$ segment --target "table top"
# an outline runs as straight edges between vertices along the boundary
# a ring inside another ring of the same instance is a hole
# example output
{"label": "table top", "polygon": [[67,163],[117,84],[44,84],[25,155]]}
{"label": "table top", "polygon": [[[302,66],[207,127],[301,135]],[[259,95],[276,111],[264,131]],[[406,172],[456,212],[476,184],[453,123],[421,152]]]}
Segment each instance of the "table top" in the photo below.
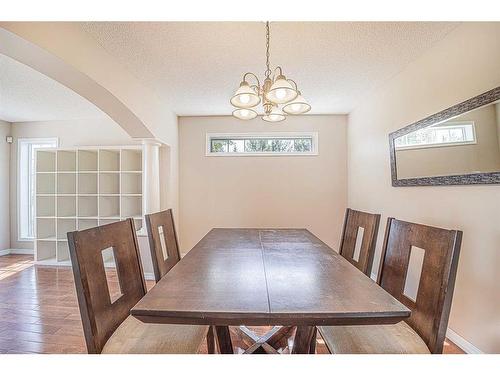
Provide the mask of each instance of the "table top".
{"label": "table top", "polygon": [[391,324],[396,323],[410,316],[411,311],[306,229],[212,229],[195,247],[150,290],[132,310],[131,314],[142,321],[152,323],[225,325],[328,325]]}

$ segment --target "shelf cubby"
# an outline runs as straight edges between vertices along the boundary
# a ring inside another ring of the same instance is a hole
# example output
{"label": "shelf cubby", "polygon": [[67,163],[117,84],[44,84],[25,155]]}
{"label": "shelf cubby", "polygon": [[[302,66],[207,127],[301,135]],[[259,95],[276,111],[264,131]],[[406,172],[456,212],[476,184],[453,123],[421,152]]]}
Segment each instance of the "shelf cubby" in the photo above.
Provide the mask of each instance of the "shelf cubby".
{"label": "shelf cubby", "polygon": [[57,150],[57,171],[60,172],[75,172],[76,170],[76,151]]}
{"label": "shelf cubby", "polygon": [[57,243],[54,239],[54,241],[44,241],[38,240],[36,243],[36,259],[37,261],[41,261],[51,259],[55,259],[56,257],[56,249]]}
{"label": "shelf cubby", "polygon": [[142,151],[135,149],[123,149],[121,159],[121,171],[142,171]]}
{"label": "shelf cubby", "polygon": [[67,238],[67,233],[75,231],[77,229],[76,224],[76,219],[58,219],[57,222],[57,239],[60,240],[66,240]]}
{"label": "shelf cubby", "polygon": [[117,173],[99,173],[99,194],[120,194],[120,175]]}
{"label": "shelf cubby", "polygon": [[76,174],[59,173],[57,177],[57,193],[60,194],[76,194]]}
{"label": "shelf cubby", "polygon": [[56,190],[56,175],[53,173],[37,173],[36,176],[36,190],[37,194],[55,194]]}
{"label": "shelf cubby", "polygon": [[76,215],[76,196],[58,196],[57,199],[57,216],[60,217],[75,217]]}
{"label": "shelf cubby", "polygon": [[68,242],[66,241],[58,241],[57,244],[57,261],[60,262],[67,261],[70,259]]}
{"label": "shelf cubby", "polygon": [[99,196],[99,217],[120,217],[120,200],[118,196]]}
{"label": "shelf cubby", "polygon": [[47,239],[51,238],[55,239],[56,235],[56,219],[52,218],[37,218],[36,229],[37,227],[36,234],[37,239]]}
{"label": "shelf cubby", "polygon": [[98,219],[78,219],[78,230],[84,230],[95,227],[99,226]]}
{"label": "shelf cubby", "polygon": [[141,219],[134,219],[134,222],[136,231],[140,231],[142,229],[143,225],[143,220]]}
{"label": "shelf cubby", "polygon": [[98,215],[98,197],[96,196],[79,196],[78,199],[78,217],[97,217]]}
{"label": "shelf cubby", "polygon": [[37,204],[36,208],[38,217],[56,217],[55,196],[38,196],[36,205]]}
{"label": "shelf cubby", "polygon": [[99,171],[120,171],[120,150],[105,150],[101,149],[99,152]]}
{"label": "shelf cubby", "polygon": [[142,173],[132,173],[122,172],[121,177],[121,182],[122,194],[142,194]]}
{"label": "shelf cubby", "polygon": [[119,217],[114,219],[99,219],[99,223],[100,227],[101,225],[105,225],[113,223],[120,221]]}
{"label": "shelf cubby", "polygon": [[121,196],[121,216],[125,218],[132,217],[136,218],[142,216],[142,196]]}
{"label": "shelf cubby", "polygon": [[50,151],[41,150],[37,150],[37,162],[36,166],[37,172],[55,172],[56,168],[56,153],[54,150]]}
{"label": "shelf cubby", "polygon": [[[133,146],[106,146],[69,149],[47,149],[37,150],[36,163],[36,224],[35,257],[36,261],[46,265],[70,265],[67,233],[77,230],[84,230],[120,221],[132,216],[137,231],[143,230],[143,183],[142,148]],[[112,266],[112,260],[106,255],[106,267]]]}
{"label": "shelf cubby", "polygon": [[81,194],[97,194],[98,192],[98,182],[97,184],[98,177],[97,173],[81,173],[78,177],[78,193]]}
{"label": "shelf cubby", "polygon": [[97,171],[98,169],[98,150],[78,150],[78,171]]}
{"label": "shelf cubby", "polygon": [[105,267],[111,267],[115,266],[115,262],[113,249],[114,248],[110,247],[109,248],[102,250],[101,254]]}

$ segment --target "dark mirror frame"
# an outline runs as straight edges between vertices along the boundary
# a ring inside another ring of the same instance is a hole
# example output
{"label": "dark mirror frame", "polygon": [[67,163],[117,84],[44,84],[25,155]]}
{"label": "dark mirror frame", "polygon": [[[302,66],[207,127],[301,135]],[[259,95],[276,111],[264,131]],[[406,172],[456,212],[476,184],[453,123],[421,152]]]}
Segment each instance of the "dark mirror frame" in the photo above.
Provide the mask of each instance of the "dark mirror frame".
{"label": "dark mirror frame", "polygon": [[425,177],[402,179],[397,178],[396,154],[394,140],[399,137],[420,129],[427,127],[436,123],[445,121],[452,118],[494,102],[500,99],[500,86],[489,91],[458,104],[405,127],[389,134],[390,157],[392,184],[393,187],[416,186],[455,185],[488,184],[500,184],[500,172],[480,173],[457,175]]}

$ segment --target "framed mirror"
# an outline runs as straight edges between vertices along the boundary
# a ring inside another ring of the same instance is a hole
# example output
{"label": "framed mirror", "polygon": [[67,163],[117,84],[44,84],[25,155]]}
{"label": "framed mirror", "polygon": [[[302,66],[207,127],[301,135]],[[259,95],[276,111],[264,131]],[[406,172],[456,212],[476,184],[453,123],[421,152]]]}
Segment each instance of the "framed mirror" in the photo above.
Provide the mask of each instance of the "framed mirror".
{"label": "framed mirror", "polygon": [[463,102],[389,134],[392,186],[464,185],[475,184],[500,184],[500,86],[487,92]]}

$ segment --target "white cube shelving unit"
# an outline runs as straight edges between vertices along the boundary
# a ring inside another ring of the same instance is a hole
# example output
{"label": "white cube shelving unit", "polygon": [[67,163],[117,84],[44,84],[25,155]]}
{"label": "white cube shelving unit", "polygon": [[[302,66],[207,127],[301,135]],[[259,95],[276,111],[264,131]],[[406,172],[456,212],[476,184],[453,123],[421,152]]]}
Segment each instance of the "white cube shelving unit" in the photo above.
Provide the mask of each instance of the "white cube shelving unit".
{"label": "white cube shelving unit", "polygon": [[142,233],[143,223],[143,154],[141,146],[118,146],[116,147],[98,147],[67,149],[39,149],[36,154],[36,224],[35,261],[42,264],[59,265],[70,265],[67,237],[67,231],[83,230],[133,217],[137,231]]}

